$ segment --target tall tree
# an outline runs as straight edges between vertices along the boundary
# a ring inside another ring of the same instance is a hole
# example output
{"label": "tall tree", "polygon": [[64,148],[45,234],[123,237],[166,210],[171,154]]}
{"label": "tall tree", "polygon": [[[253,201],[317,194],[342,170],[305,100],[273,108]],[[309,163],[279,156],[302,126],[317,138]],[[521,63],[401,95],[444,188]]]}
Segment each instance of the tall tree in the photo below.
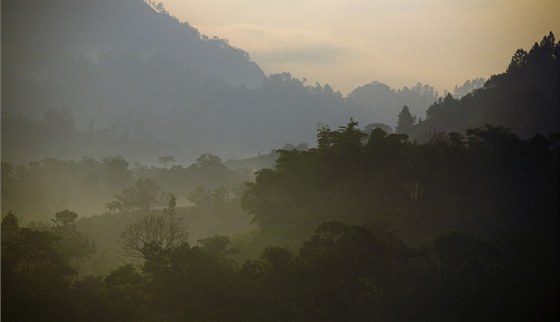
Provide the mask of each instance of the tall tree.
{"label": "tall tree", "polygon": [[78,278],[79,270],[82,263],[93,255],[96,251],[95,244],[90,240],[81,232],[76,228],[76,221],[78,217],[77,213],[69,210],[64,210],[55,214],[55,218],[52,220],[53,224],[52,231],[54,235],[58,238],[55,243],[55,248],[63,255],[75,272],[77,278]]}
{"label": "tall tree", "polygon": [[186,231],[182,224],[181,218],[178,218],[175,213],[176,198],[172,195],[168,203],[168,207],[164,209],[162,213],[148,215],[142,218],[137,222],[129,226],[121,235],[121,243],[125,254],[134,257],[143,257],[152,256],[154,252],[164,251],[171,247],[180,245],[182,242],[186,241],[187,235]]}
{"label": "tall tree", "polygon": [[398,118],[396,130],[397,133],[409,133],[413,126],[416,121],[416,117],[411,114],[409,110],[408,106],[404,105],[400,113],[398,114]]}
{"label": "tall tree", "polygon": [[76,320],[72,315],[72,299],[69,295],[70,277],[73,273],[73,269],[69,266],[63,255],[58,251],[56,243],[59,238],[48,231],[37,231],[26,228],[19,227],[17,218],[12,214],[8,214],[2,220],[1,266],[2,286],[2,320],[11,321],[61,321]]}

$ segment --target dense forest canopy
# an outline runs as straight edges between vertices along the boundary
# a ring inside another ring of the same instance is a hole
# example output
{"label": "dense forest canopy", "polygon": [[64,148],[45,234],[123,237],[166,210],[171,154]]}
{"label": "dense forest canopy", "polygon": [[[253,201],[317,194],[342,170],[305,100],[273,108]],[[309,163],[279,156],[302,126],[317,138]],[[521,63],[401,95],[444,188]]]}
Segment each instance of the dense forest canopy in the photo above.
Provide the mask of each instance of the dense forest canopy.
{"label": "dense forest canopy", "polygon": [[442,96],[428,83],[395,89],[376,80],[344,96],[327,84],[310,85],[288,73],[266,75],[245,51],[230,46],[225,39],[204,37],[197,29],[171,16],[160,3],[133,0],[76,2],[67,0],[38,1],[2,1],[2,117],[1,226],[2,320],[9,321],[550,321],[559,320],[560,90],[560,44],[551,32],[529,50],[517,49],[503,74],[469,80]]}
{"label": "dense forest canopy", "polygon": [[504,127],[487,127],[467,130],[465,138],[458,132],[439,133],[426,144],[411,143],[405,134],[388,134],[379,129],[373,130],[369,136],[357,128],[357,122],[351,122],[338,130],[322,129],[318,134],[318,147],[307,151],[281,150],[274,169],[264,169],[258,172],[255,183],[250,183],[242,204],[263,230],[280,230],[281,234],[301,232],[305,237],[321,222],[336,220],[357,224],[373,224],[377,221],[391,223],[399,228],[401,237],[411,241],[420,238],[430,239],[446,231],[461,230],[491,235],[535,228],[545,222],[555,221],[558,213],[558,135],[553,135],[548,138],[540,134],[524,141]]}

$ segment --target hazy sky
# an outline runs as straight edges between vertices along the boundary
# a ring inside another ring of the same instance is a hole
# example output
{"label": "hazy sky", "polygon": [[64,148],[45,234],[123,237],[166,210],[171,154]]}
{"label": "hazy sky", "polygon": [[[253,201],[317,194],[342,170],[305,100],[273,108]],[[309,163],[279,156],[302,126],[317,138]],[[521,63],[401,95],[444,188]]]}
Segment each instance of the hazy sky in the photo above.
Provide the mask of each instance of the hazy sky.
{"label": "hazy sky", "polygon": [[304,0],[161,0],[170,13],[183,21],[187,21],[204,34],[228,39],[231,45],[246,50],[267,74],[286,71],[299,78],[305,78],[310,82],[328,83],[345,93],[358,86],[377,80],[394,87],[410,86],[419,81],[433,85],[441,92],[472,78],[489,76],[504,71],[517,48],[530,49],[531,45],[550,31],[560,38],[560,0]]}

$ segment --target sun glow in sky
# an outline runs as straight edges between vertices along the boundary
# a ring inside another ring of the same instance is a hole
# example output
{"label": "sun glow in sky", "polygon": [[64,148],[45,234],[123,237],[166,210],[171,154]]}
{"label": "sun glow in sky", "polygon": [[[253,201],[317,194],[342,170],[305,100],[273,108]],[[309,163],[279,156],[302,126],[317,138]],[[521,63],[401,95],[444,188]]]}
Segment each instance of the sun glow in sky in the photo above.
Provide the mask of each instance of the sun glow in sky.
{"label": "sun glow in sky", "polygon": [[247,51],[266,73],[291,72],[295,77],[308,79],[308,83],[327,83],[344,93],[364,84],[377,80],[396,88],[415,85],[416,81],[433,85],[440,91],[449,90],[469,79],[490,76],[504,71],[517,48],[528,49],[550,31],[560,38],[560,1],[556,0],[327,0],[235,0],[162,0],[167,10],[182,21],[186,21],[204,34],[228,39],[231,45]]}

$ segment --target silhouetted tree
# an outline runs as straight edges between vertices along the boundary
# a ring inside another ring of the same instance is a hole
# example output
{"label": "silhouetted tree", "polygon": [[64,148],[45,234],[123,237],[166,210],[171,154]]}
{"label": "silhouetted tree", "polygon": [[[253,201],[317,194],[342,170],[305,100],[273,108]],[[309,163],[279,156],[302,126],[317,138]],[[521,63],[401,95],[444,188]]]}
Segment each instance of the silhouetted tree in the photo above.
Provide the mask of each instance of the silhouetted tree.
{"label": "silhouetted tree", "polygon": [[151,214],[143,217],[137,222],[129,226],[121,235],[121,244],[126,255],[137,257],[145,257],[154,256],[159,250],[164,251],[171,247],[178,245],[185,241],[187,237],[186,231],[182,224],[181,219],[176,216],[175,211],[175,197],[171,196],[167,208],[160,214]]}
{"label": "silhouetted tree", "polygon": [[76,228],[76,220],[78,216],[75,212],[66,210],[55,213],[55,218],[52,220],[53,226],[51,230],[58,239],[55,243],[56,249],[65,257],[69,264],[74,270],[78,279],[78,277],[80,266],[83,262],[85,260],[89,259],[96,251],[95,244],[90,240],[81,232]]}
{"label": "silhouetted tree", "polygon": [[412,116],[409,110],[408,106],[404,105],[402,109],[398,116],[397,126],[395,131],[398,133],[409,133],[409,132],[412,128],[416,120],[416,118]]}
{"label": "silhouetted tree", "polygon": [[523,67],[527,62],[527,58],[528,54],[524,49],[517,49],[513,56],[512,57],[511,61],[507,69],[507,72],[513,72],[518,69]]}
{"label": "silhouetted tree", "polygon": [[2,221],[2,272],[2,320],[11,321],[60,321],[73,319],[72,297],[70,291],[70,277],[73,273],[63,255],[57,250],[56,243],[58,238],[48,231],[35,231],[28,228],[20,228],[12,213],[4,217]]}

